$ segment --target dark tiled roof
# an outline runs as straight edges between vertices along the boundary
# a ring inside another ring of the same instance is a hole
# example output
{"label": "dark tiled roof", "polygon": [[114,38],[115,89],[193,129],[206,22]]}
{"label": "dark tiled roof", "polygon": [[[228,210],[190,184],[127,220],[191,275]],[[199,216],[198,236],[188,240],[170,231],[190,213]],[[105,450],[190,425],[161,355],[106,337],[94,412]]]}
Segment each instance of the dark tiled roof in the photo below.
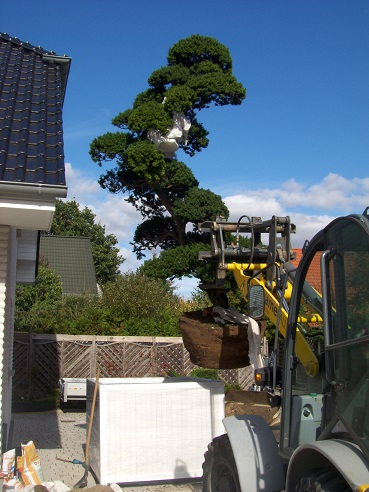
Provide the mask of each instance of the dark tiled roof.
{"label": "dark tiled roof", "polygon": [[62,283],[62,288],[63,294],[81,294],[86,293],[93,294],[97,294],[97,286],[90,239],[85,237],[47,236],[40,236],[39,257],[47,262],[47,266],[51,269],[59,276]]}
{"label": "dark tiled roof", "polygon": [[0,181],[65,186],[64,146],[63,142],[62,107],[71,58],[56,55],[41,48],[0,33]]}

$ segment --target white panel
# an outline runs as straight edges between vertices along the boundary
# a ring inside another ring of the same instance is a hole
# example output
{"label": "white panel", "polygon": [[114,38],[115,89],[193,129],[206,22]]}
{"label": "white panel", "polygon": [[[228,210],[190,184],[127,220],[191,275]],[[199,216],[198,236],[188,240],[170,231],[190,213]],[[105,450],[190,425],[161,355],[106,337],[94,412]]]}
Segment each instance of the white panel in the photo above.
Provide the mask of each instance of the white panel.
{"label": "white panel", "polygon": [[52,220],[55,207],[53,202],[47,203],[42,203],[38,204],[33,202],[23,203],[19,203],[8,200],[2,200],[0,203],[0,223],[14,227],[18,229],[50,230]]}
{"label": "white panel", "polygon": [[16,282],[19,284],[33,284],[35,281],[35,275],[36,265],[35,261],[28,261],[18,260],[17,265],[16,278]]}
{"label": "white panel", "polygon": [[37,248],[38,230],[21,230],[17,232],[18,241],[17,250],[17,260],[30,260],[35,261],[37,256]]}
{"label": "white panel", "polygon": [[[224,417],[224,384],[219,381],[205,380],[193,378],[114,378],[99,380],[99,395],[94,417],[90,451],[90,465],[101,484],[118,483],[133,483],[197,478],[202,476],[202,465],[207,447],[214,437],[224,433],[222,421]],[[94,384],[94,380],[89,379],[87,386],[87,414],[89,420]]]}
{"label": "white panel", "polygon": [[37,253],[37,248],[38,230],[17,230],[17,261],[16,282],[23,284],[31,284],[35,282],[35,273]]}

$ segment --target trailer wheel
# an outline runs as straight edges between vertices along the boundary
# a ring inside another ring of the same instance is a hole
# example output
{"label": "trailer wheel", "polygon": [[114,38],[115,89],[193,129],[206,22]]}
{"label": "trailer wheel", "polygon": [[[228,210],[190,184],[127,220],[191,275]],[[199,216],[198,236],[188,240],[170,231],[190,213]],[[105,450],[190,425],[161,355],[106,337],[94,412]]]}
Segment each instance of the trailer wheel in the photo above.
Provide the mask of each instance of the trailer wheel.
{"label": "trailer wheel", "polygon": [[296,492],[350,492],[352,490],[344,479],[338,472],[331,470],[323,470],[308,477],[303,477],[300,482],[296,487]]}
{"label": "trailer wheel", "polygon": [[203,492],[240,492],[240,487],[237,469],[228,435],[224,434],[216,438],[210,443],[204,456],[205,460],[202,466],[203,468]]}

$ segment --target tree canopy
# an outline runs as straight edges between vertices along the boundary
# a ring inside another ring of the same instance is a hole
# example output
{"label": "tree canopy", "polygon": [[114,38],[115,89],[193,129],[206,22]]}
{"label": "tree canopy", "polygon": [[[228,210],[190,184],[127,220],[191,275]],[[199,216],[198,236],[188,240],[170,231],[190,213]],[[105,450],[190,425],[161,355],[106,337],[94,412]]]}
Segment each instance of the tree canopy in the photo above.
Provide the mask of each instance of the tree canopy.
{"label": "tree canopy", "polygon": [[119,273],[119,268],[124,260],[120,254],[117,245],[118,241],[115,235],[105,233],[105,226],[95,222],[96,215],[87,207],[80,209],[79,203],[74,200],[67,201],[57,200],[55,212],[50,231],[42,233],[61,236],[73,236],[90,237],[92,248],[92,254],[95,268],[96,280],[101,284],[114,280]]}
{"label": "tree canopy", "polygon": [[[141,213],[143,220],[137,227],[133,239],[133,250],[139,259],[144,258],[147,251],[160,249],[165,258],[160,255],[146,262],[143,268],[146,274],[159,275],[164,278],[187,275],[199,276],[197,256],[198,244],[208,242],[197,230],[197,222],[204,220],[211,220],[220,215],[228,219],[229,212],[220,196],[207,189],[202,189],[189,167],[174,155],[163,150],[162,141],[169,145],[168,140],[176,133],[176,138],[169,144],[181,149],[190,157],[209,146],[208,132],[197,118],[200,111],[211,106],[240,105],[245,98],[246,90],[232,73],[232,60],[228,48],[212,37],[193,35],[174,44],[168,51],[167,65],[156,70],[149,76],[147,90],[137,95],[131,107],[118,114],[111,122],[119,130],[107,133],[94,139],[89,147],[92,160],[101,166],[114,161],[113,167],[100,176],[99,184],[112,193],[122,192],[128,201]],[[175,247],[180,254],[180,261],[175,261],[175,254],[169,265],[167,252]]]}

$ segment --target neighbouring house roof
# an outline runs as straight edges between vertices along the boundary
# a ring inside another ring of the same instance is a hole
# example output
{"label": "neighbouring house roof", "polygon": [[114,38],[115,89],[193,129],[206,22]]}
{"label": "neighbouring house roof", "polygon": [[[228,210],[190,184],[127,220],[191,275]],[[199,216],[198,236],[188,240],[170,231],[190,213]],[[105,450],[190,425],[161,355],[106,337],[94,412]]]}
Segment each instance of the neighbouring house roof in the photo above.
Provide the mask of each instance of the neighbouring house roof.
{"label": "neighbouring house roof", "polygon": [[86,237],[60,236],[40,236],[39,249],[39,257],[42,261],[46,261],[48,267],[54,271],[59,276],[62,283],[62,288],[63,294],[81,294],[85,293],[92,294],[97,294],[97,285],[93,260],[91,243],[90,238]]}
{"label": "neighbouring house roof", "polygon": [[[320,268],[320,264],[321,252],[318,252],[314,257],[309,267],[307,274],[306,279],[312,287],[321,293],[322,289],[321,284]],[[296,256],[295,260],[291,260],[291,263],[297,267],[299,263],[302,256],[302,249],[294,248],[292,249]]]}
{"label": "neighbouring house roof", "polygon": [[0,32],[0,211],[0,223],[22,228],[49,229],[54,209],[55,197],[65,197],[67,189],[65,176],[62,109],[71,59],[65,56],[61,56]]}

